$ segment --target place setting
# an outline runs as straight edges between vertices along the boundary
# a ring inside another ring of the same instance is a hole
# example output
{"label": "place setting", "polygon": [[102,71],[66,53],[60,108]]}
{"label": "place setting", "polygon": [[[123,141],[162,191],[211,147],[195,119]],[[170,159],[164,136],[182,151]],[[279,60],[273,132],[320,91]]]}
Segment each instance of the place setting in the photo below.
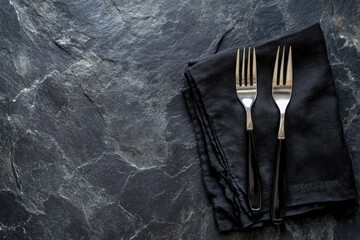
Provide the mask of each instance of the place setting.
{"label": "place setting", "polygon": [[331,69],[329,65],[324,37],[319,23],[306,29],[261,43],[227,49],[188,64],[185,71],[188,87],[182,91],[195,131],[205,187],[213,208],[216,225],[220,232],[252,229],[272,225],[280,225],[290,218],[321,210],[325,211],[344,208],[344,203],[349,206],[356,197],[356,193],[351,163],[344,138],[342,125],[338,113],[338,104]]}

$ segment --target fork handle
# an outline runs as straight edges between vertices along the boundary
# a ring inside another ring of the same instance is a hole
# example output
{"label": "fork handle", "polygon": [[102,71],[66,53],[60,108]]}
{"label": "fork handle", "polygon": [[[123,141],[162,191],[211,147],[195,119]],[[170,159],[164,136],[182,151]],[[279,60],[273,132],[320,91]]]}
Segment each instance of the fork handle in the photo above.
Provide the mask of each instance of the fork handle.
{"label": "fork handle", "polygon": [[275,225],[280,225],[283,220],[285,210],[286,194],[286,154],[285,139],[278,139],[276,157],[274,167],[273,183],[272,192],[271,215],[272,220]]}
{"label": "fork handle", "polygon": [[248,151],[247,174],[247,186],[248,200],[250,208],[252,212],[253,213],[257,213],[260,211],[261,207],[261,182],[258,162],[256,157],[255,150],[254,138],[253,134],[253,130],[247,130],[248,140]]}

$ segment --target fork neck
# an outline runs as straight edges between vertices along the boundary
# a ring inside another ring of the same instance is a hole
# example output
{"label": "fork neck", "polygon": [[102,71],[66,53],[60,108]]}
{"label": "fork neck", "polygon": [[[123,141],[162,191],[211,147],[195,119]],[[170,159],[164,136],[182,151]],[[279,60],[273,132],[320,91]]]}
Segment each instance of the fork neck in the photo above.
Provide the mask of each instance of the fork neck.
{"label": "fork neck", "polygon": [[278,139],[285,139],[285,125],[284,127],[285,121],[285,113],[281,112],[280,115],[279,131],[278,132]]}
{"label": "fork neck", "polygon": [[246,128],[248,131],[253,130],[253,123],[251,113],[251,108],[246,108]]}

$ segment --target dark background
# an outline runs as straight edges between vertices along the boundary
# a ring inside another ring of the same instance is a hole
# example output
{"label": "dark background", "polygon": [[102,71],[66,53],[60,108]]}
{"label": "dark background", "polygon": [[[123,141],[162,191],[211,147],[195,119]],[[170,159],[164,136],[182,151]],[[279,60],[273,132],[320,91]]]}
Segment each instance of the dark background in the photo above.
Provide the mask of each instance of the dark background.
{"label": "dark background", "polygon": [[246,233],[218,234],[215,228],[211,207],[204,191],[194,135],[181,95],[181,89],[184,85],[183,71],[186,62],[207,53],[226,31],[231,31],[225,36],[221,49],[249,43],[259,42],[302,29],[319,21],[324,32],[339,99],[341,116],[358,186],[360,179],[359,149],[360,133],[360,77],[359,60],[360,34],[360,1],[300,1],[296,0],[278,1],[247,1],[105,0],[88,1],[84,0],[43,1],[37,0],[0,0],[0,171],[0,239],[195,239],[232,239],[360,239],[360,212],[357,207],[337,214],[321,214],[286,221],[283,229],[269,227]]}

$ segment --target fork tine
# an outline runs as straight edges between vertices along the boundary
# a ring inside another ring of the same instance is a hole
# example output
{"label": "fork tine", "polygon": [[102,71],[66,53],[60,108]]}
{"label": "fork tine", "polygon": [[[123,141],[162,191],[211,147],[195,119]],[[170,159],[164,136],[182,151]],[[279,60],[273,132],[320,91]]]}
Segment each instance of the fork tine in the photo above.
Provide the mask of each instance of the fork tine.
{"label": "fork tine", "polygon": [[240,50],[238,47],[237,51],[236,64],[235,79],[236,77],[236,85],[237,87],[240,86],[240,81],[239,83],[240,77],[240,68],[239,70],[240,66]]}
{"label": "fork tine", "polygon": [[273,80],[273,86],[279,85],[277,84],[278,70],[278,62],[279,56],[280,46],[278,46],[276,57],[275,66],[274,65]]}
{"label": "fork tine", "polygon": [[287,66],[286,79],[286,85],[288,86],[292,86],[293,80],[293,75],[292,58],[292,52],[291,45],[289,49],[289,50]]}
{"label": "fork tine", "polygon": [[244,47],[243,52],[242,56],[243,54],[242,65],[242,69],[241,84],[243,86],[245,86],[245,48]]}
{"label": "fork tine", "polygon": [[247,67],[247,80],[246,84],[249,86],[251,85],[250,80],[250,63],[251,65],[250,58],[251,54],[250,53],[250,47],[248,48],[248,52]]}
{"label": "fork tine", "polygon": [[280,73],[279,80],[279,85],[282,85],[280,86],[284,85],[284,64],[285,50],[285,46],[283,46],[282,56],[281,61],[280,71],[279,75]]}
{"label": "fork tine", "polygon": [[256,58],[256,51],[254,47],[253,50],[253,61],[252,65],[253,63],[252,70],[252,83],[255,87],[257,83],[257,73]]}

